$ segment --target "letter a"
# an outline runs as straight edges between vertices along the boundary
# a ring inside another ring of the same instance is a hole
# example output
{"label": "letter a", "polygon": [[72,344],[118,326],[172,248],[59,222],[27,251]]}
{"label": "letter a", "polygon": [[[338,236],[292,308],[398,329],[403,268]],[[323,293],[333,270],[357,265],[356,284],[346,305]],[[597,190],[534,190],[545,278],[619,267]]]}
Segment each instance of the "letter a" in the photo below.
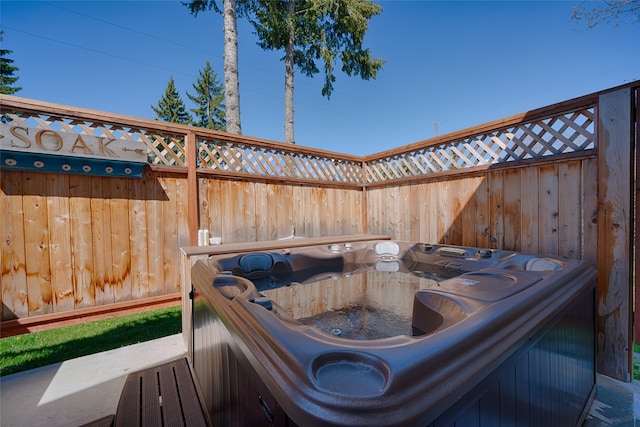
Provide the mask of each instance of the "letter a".
{"label": "letter a", "polygon": [[82,138],[82,136],[78,134],[77,138],[69,151],[73,153],[76,148],[78,148],[83,149],[85,154],[93,154]]}

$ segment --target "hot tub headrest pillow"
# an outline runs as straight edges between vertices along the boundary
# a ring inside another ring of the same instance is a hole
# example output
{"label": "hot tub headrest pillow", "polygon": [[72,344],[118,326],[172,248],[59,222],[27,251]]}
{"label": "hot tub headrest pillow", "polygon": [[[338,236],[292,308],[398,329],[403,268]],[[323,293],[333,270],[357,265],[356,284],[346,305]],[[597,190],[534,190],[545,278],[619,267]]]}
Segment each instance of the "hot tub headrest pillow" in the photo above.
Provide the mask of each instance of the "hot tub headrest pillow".
{"label": "hot tub headrest pillow", "polygon": [[238,263],[243,272],[246,274],[256,271],[269,271],[273,268],[274,262],[273,257],[269,254],[261,253],[256,254],[251,254],[245,255],[241,257]]}
{"label": "hot tub headrest pillow", "polygon": [[397,256],[400,252],[400,248],[398,244],[394,242],[380,242],[376,244],[375,249],[376,254],[380,256],[386,255]]}

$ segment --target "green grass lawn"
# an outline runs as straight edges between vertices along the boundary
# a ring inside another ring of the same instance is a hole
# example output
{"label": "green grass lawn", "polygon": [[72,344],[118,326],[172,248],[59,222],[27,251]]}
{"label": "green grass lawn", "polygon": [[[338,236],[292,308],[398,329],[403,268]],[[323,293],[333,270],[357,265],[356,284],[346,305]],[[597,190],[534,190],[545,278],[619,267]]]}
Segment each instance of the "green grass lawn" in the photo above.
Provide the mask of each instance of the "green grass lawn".
{"label": "green grass lawn", "polygon": [[54,329],[0,339],[0,376],[6,375],[79,357],[128,345],[155,339],[181,332],[181,306],[167,308]]}

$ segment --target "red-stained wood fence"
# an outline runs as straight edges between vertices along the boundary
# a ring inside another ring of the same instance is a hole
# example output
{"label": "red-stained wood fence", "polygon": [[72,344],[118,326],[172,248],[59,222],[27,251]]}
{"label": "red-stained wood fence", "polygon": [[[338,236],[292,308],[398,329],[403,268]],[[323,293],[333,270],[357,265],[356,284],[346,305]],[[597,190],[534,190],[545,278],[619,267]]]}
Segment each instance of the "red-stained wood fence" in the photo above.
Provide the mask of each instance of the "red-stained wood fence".
{"label": "red-stained wood fence", "polygon": [[[9,125],[93,135],[145,143],[149,160],[141,179],[2,169],[0,198],[2,249],[2,320],[46,318],[80,310],[100,309],[177,295],[183,286],[180,270],[180,247],[196,245],[198,229],[208,229],[212,236],[221,236],[223,244],[272,240],[291,236],[316,237],[372,233],[397,239],[553,254],[589,260],[598,268],[598,371],[627,380],[631,371],[633,234],[636,227],[634,188],[638,82],[377,154],[360,157],[207,130],[7,96],[0,97],[3,121]],[[10,153],[2,150],[2,166]]]}

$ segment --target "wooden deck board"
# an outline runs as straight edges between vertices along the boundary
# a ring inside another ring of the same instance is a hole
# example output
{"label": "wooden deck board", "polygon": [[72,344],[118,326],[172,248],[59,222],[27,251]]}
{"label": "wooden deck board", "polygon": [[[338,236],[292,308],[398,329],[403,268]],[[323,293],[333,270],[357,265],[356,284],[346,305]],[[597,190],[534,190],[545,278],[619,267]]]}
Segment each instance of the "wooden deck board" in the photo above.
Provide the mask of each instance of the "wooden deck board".
{"label": "wooden deck board", "polygon": [[176,382],[176,375],[174,371],[175,364],[171,363],[168,369],[156,369],[159,374],[159,384],[162,397],[162,418],[165,426],[183,426],[183,415],[181,405],[181,398],[179,388]]}
{"label": "wooden deck board", "polygon": [[160,391],[157,380],[157,370],[160,368],[153,368],[155,369],[142,371],[140,375],[142,381],[141,384],[141,398],[142,404],[141,411],[142,417],[141,426],[158,426],[162,425],[162,419],[160,413]]}
{"label": "wooden deck board", "polygon": [[121,394],[115,419],[115,425],[130,426],[140,426],[140,421],[139,411],[140,405],[139,389],[140,377],[130,375],[125,382],[123,390]]}

